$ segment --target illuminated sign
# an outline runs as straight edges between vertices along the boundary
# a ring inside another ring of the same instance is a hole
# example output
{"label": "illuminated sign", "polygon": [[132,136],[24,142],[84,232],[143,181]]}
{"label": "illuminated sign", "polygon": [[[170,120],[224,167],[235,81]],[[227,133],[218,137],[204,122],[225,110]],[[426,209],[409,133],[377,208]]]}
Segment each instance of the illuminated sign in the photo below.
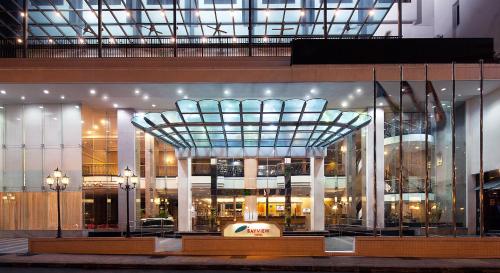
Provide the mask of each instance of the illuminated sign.
{"label": "illuminated sign", "polygon": [[277,225],[273,223],[261,222],[242,222],[240,223],[235,223],[229,224],[224,228],[223,233],[224,237],[281,237],[281,229]]}

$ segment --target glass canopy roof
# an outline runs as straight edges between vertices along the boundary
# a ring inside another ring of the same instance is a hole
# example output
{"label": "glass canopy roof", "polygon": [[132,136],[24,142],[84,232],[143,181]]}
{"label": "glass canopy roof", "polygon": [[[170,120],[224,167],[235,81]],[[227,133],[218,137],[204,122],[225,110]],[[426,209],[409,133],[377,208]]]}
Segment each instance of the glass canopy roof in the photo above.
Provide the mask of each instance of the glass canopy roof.
{"label": "glass canopy roof", "polygon": [[[222,0],[102,0],[103,37],[114,38],[125,38],[136,37],[140,38],[163,37],[248,37],[250,34],[255,37],[283,37],[320,36],[324,35],[323,26],[326,20],[327,34],[331,36],[373,36],[393,4],[394,0]],[[28,35],[32,38],[64,37],[79,38],[96,38],[98,33],[99,0],[2,0],[0,6],[0,37],[23,37],[23,17],[28,15]],[[27,1],[27,15],[23,7],[24,1]],[[177,36],[173,32],[177,25]]]}
{"label": "glass canopy roof", "polygon": [[178,148],[248,147],[325,147],[358,129],[368,124],[371,120],[370,116],[354,112],[344,112],[327,108],[327,101],[323,99],[311,99],[306,101],[299,99],[282,100],[272,99],[262,101],[251,99],[242,101],[231,99],[221,101],[213,100],[181,100],[176,102],[176,110],[133,116],[132,123],[137,127]]}

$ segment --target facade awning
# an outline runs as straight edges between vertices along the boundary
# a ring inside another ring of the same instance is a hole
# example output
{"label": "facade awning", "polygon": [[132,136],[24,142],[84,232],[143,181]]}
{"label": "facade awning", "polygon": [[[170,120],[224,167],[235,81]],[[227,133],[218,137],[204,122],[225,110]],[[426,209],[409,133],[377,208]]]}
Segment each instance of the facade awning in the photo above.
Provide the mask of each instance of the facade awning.
{"label": "facade awning", "polygon": [[253,99],[241,100],[228,99],[219,101],[215,100],[202,100],[198,101],[185,99],[176,102],[176,110],[133,116],[132,122],[135,126],[174,146],[179,149],[252,147],[256,148],[267,147],[277,148],[282,147],[322,148],[327,147],[341,138],[368,124],[371,120],[370,116],[354,112],[344,112],[333,109],[327,109],[327,101],[323,99],[313,99],[307,100],[295,99],[285,100],[271,99],[262,101]]}

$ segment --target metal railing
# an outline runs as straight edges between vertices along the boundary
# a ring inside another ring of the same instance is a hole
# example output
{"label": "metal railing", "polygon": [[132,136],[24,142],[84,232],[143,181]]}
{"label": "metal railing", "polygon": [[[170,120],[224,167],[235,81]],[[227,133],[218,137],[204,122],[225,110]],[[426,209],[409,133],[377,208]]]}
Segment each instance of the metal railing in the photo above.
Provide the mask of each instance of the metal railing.
{"label": "metal railing", "polygon": [[[137,37],[103,38],[100,44],[98,38],[76,37],[53,37],[49,38],[33,37],[27,39],[27,47],[24,46],[23,41],[17,38],[0,39],[0,58],[96,58],[100,57],[107,58],[150,58],[179,57],[230,57],[253,56],[291,56],[291,42],[295,39],[322,39],[322,36],[292,36],[254,37],[242,36],[240,37],[179,37],[175,39],[171,37]],[[384,39],[393,37],[380,37],[376,36],[370,37],[359,36],[345,37],[341,39]],[[340,39],[340,37],[332,36],[328,39]]]}

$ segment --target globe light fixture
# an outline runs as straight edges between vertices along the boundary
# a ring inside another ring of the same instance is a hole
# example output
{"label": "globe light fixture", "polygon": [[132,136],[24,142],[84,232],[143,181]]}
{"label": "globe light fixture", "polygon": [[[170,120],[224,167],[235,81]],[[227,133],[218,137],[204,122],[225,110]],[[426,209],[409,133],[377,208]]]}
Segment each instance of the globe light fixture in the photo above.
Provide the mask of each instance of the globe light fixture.
{"label": "globe light fixture", "polygon": [[134,190],[136,186],[139,181],[139,179],[128,166],[123,170],[123,176],[119,176],[117,180],[117,182],[120,188],[126,192],[126,203],[127,207],[126,211],[127,215],[126,234],[126,238],[130,238],[131,237],[130,226],[130,202],[129,200],[130,196],[130,192]]}
{"label": "globe light fixture", "polygon": [[65,173],[63,177],[62,171],[60,171],[57,167],[52,173],[52,174],[47,176],[45,181],[51,190],[53,190],[57,192],[57,215],[58,223],[57,234],[56,238],[61,238],[62,236],[60,205],[60,192],[65,190],[69,184],[70,183],[70,179]]}

